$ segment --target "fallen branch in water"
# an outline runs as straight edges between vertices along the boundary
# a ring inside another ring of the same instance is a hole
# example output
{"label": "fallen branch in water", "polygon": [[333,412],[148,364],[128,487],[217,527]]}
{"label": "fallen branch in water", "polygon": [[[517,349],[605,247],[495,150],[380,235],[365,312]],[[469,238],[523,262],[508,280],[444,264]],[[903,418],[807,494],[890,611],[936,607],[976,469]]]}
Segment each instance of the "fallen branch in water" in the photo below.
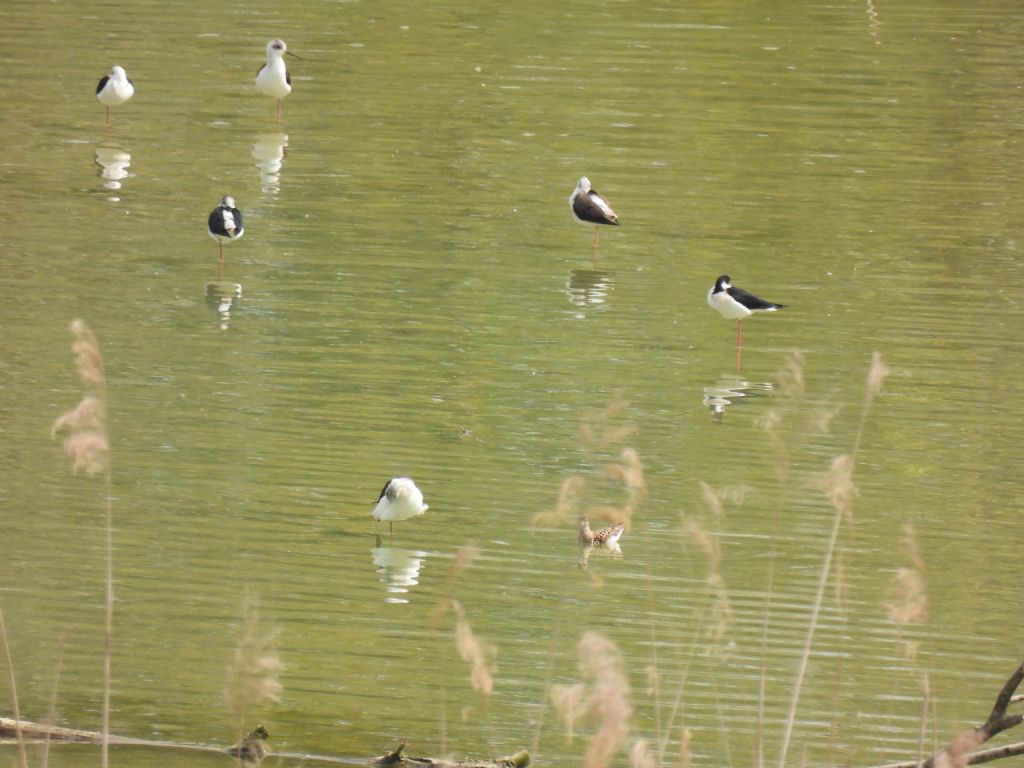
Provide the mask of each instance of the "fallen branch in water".
{"label": "fallen branch in water", "polygon": [[[369,765],[375,768],[527,768],[531,757],[526,749],[513,755],[485,760],[465,760],[453,762],[420,757],[409,757],[403,754],[405,742],[387,754],[370,760],[296,753],[269,752],[264,744],[270,735],[261,724],[239,743],[227,748],[209,745],[189,744],[124,737],[111,735],[108,742],[111,746],[129,746],[200,751],[225,754],[248,765],[256,765],[266,756],[308,762],[335,763],[351,765]],[[49,725],[0,717],[0,743],[30,743],[37,742],[102,744],[102,733]]]}
{"label": "fallen branch in water", "polygon": [[395,750],[375,759],[372,763],[379,768],[389,768],[393,766],[402,766],[406,768],[524,768],[530,764],[530,756],[528,751],[524,749],[514,755],[486,760],[466,760],[454,762],[434,760],[429,758],[407,757],[402,754],[405,745],[403,741]]}
{"label": "fallen branch in water", "polygon": [[973,751],[993,737],[1024,722],[1024,714],[1006,714],[1010,704],[1024,700],[1024,696],[1013,695],[1024,679],[1024,662],[1022,662],[1003,686],[986,721],[981,725],[957,737],[945,747],[924,761],[908,761],[884,765],[877,768],[942,768],[949,766],[974,765],[1016,755],[1024,754],[1024,742],[980,751]]}

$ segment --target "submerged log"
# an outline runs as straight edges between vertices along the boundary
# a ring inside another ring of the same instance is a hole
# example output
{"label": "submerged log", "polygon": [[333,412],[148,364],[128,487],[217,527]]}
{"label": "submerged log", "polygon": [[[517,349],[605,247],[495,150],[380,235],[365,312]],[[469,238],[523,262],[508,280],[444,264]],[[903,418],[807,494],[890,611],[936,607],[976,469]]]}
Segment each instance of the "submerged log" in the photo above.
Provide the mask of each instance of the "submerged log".
{"label": "submerged log", "polygon": [[978,764],[1024,753],[1024,742],[980,751],[978,747],[997,735],[1024,722],[1024,713],[1008,714],[1009,706],[1022,700],[1022,696],[1014,693],[1024,680],[1024,662],[1022,662],[1003,685],[985,722],[953,739],[948,745],[923,761],[918,760],[887,764],[878,768],[933,768],[937,766]]}
{"label": "submerged log", "polygon": [[29,742],[45,741],[45,740],[65,742],[88,743],[99,743],[101,739],[101,733],[35,723],[27,721],[17,721],[11,718],[0,717],[0,739],[14,739],[21,738]]}
{"label": "submerged log", "polygon": [[[213,746],[149,740],[111,735],[108,740],[109,745],[119,745],[212,752],[224,754],[247,765],[258,765],[266,756],[308,762],[340,763],[352,765],[368,765],[377,768],[527,768],[530,762],[528,750],[522,750],[514,755],[486,760],[463,760],[454,762],[420,757],[410,757],[403,754],[405,742],[385,755],[369,760],[299,753],[274,753],[267,750],[265,743],[269,736],[267,729],[259,725],[238,743],[228,748]],[[103,738],[99,732],[43,724],[0,717],[0,743],[11,743],[19,740],[25,743],[84,743],[99,744]]]}
{"label": "submerged log", "polygon": [[402,754],[406,745],[404,741],[390,752],[375,759],[372,764],[378,768],[391,768],[395,766],[407,768],[526,768],[530,763],[530,756],[528,751],[524,749],[511,756],[495,758],[488,760],[465,760],[454,762],[418,757],[409,757]]}

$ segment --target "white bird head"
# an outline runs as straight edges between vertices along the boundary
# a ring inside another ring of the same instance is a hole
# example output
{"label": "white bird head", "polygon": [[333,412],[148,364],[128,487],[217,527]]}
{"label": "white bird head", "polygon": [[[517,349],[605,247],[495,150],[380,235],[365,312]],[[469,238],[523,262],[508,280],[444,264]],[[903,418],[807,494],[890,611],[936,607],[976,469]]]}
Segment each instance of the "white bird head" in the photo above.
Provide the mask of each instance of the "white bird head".
{"label": "white bird head", "polygon": [[269,42],[267,46],[267,51],[268,61],[281,58],[285,55],[302,60],[302,57],[289,51],[285,42],[280,39],[274,39]]}

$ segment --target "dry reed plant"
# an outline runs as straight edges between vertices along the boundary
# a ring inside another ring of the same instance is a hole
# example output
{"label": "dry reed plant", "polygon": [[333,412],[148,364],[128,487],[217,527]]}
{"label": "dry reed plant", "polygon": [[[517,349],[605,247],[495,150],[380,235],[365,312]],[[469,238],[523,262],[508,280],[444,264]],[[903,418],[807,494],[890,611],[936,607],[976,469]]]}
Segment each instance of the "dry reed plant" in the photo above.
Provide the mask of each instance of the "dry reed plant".
{"label": "dry reed plant", "polygon": [[8,674],[15,725],[16,739],[19,750],[19,762],[20,768],[28,768],[27,754],[24,737],[22,732],[16,680],[3,611],[0,608],[0,639],[2,643]]}
{"label": "dry reed plant", "polygon": [[660,764],[656,755],[650,751],[647,740],[643,738],[638,738],[633,743],[629,752],[629,764],[630,768],[660,768]]}
{"label": "dry reed plant", "polygon": [[70,330],[73,336],[72,348],[78,372],[86,391],[81,401],[75,407],[61,415],[52,425],[52,434],[66,432],[64,447],[74,473],[81,471],[93,477],[110,469],[109,437],[107,429],[106,400],[106,384],[103,359],[96,337],[83,321],[76,319],[71,323]]}
{"label": "dry reed plant", "polygon": [[744,488],[732,487],[719,490],[704,481],[700,481],[701,500],[698,512],[684,518],[684,532],[694,546],[703,554],[707,564],[707,575],[705,581],[708,597],[700,634],[707,643],[705,650],[707,654],[725,656],[728,645],[728,637],[735,623],[735,615],[726,581],[719,568],[722,556],[720,533],[725,525],[726,503],[741,503],[746,493]]}
{"label": "dry reed plant", "polygon": [[654,631],[653,612],[652,610],[651,633],[651,662],[645,670],[647,681],[646,695],[654,704],[655,732],[659,737],[657,763],[661,762],[660,738],[662,734],[662,698],[663,680],[658,668],[658,661],[656,649],[657,645],[657,639]]}
{"label": "dry reed plant", "polygon": [[61,415],[53,424],[52,434],[65,433],[64,450],[70,462],[73,473],[83,472],[90,476],[102,475],[105,487],[105,595],[101,725],[101,768],[107,768],[109,761],[109,731],[112,627],[113,619],[113,532],[112,477],[110,443],[107,420],[105,364],[96,336],[82,320],[76,318],[69,327],[73,337],[72,348],[78,373],[86,392],[78,405]]}
{"label": "dry reed plant", "polygon": [[[62,632],[59,638],[59,650],[54,675],[54,682],[46,718],[44,722],[49,727],[56,725],[58,718],[57,698],[63,665],[64,647],[64,636]],[[42,761],[43,768],[47,768],[50,748],[51,744],[51,735],[48,729],[45,740]]]}
{"label": "dry reed plant", "polygon": [[497,649],[484,641],[473,632],[464,608],[454,597],[456,582],[469,569],[481,552],[475,544],[468,544],[460,547],[449,566],[446,583],[437,602],[430,613],[429,622],[431,627],[436,630],[450,610],[454,615],[454,638],[456,651],[462,661],[468,663],[470,668],[470,681],[472,688],[486,696],[492,694],[494,685],[493,670]]}
{"label": "dry reed plant", "polygon": [[[716,656],[722,659],[728,658],[731,646],[730,638],[735,625],[735,612],[726,581],[720,570],[722,555],[720,532],[726,527],[726,506],[743,502],[748,490],[738,486],[717,489],[705,482],[700,482],[700,502],[695,513],[681,515],[681,527],[683,535],[703,556],[706,561],[707,574],[705,578],[706,602],[699,610],[690,650],[691,658],[700,648],[705,656]],[[667,746],[682,705],[688,666],[687,662],[681,676],[678,690],[664,727],[658,714],[658,762],[664,765]],[[689,744],[690,732],[683,726],[679,752],[679,765],[688,765],[690,758]]]}
{"label": "dry reed plant", "polygon": [[831,533],[824,553],[815,598],[811,609],[806,636],[793,685],[788,713],[784,726],[779,759],[779,768],[785,768],[788,751],[796,718],[796,714],[829,575],[832,571],[832,563],[842,522],[853,520],[853,503],[857,493],[854,477],[856,462],[871,405],[880,392],[882,384],[890,371],[882,362],[880,355],[874,352],[867,376],[865,397],[858,427],[850,454],[837,456],[822,477],[820,488],[835,511]]}
{"label": "dry reed plant", "polygon": [[632,726],[632,707],[629,681],[623,670],[623,658],[616,644],[596,631],[587,631],[577,645],[582,681],[571,686],[553,686],[551,695],[554,706],[565,724],[569,739],[573,738],[575,725],[582,723],[596,725],[596,729],[585,751],[583,764],[584,768],[606,768],[628,741]]}
{"label": "dry reed plant", "polygon": [[930,678],[926,670],[922,675],[922,705],[919,734],[917,762],[920,764],[924,756],[924,747],[927,731],[927,725],[929,721],[929,708],[931,704],[931,687]]}
{"label": "dry reed plant", "polygon": [[225,688],[225,700],[237,732],[240,744],[246,731],[248,719],[252,710],[264,702],[278,702],[283,688],[280,680],[283,664],[275,649],[277,630],[262,625],[256,599],[248,595],[243,602],[240,636],[229,666],[227,682]]}
{"label": "dry reed plant", "polygon": [[[926,585],[926,567],[912,524],[906,523],[903,527],[903,541],[904,551],[910,565],[899,568],[893,578],[891,588],[893,599],[884,606],[890,621],[900,630],[911,625],[925,623],[928,618],[928,597]],[[919,642],[901,637],[905,657],[911,660],[916,658]]]}
{"label": "dry reed plant", "polygon": [[[533,515],[531,525],[575,525],[580,515],[584,514],[593,520],[601,520],[613,525],[621,523],[629,529],[633,517],[647,499],[647,489],[643,466],[636,450],[623,444],[635,431],[635,427],[623,421],[630,405],[619,392],[608,406],[583,418],[580,428],[580,450],[596,470],[591,474],[570,476],[562,482],[555,505],[552,509]],[[624,496],[620,504],[594,503],[591,499]]]}
{"label": "dry reed plant", "polygon": [[[926,567],[912,523],[904,523],[903,528],[903,551],[910,565],[899,568],[890,583],[891,600],[884,605],[888,617],[897,629],[897,640],[907,661],[916,661],[920,644],[918,640],[904,636],[904,632],[908,627],[926,622],[928,618],[928,597],[926,583]],[[923,759],[929,720],[929,708],[933,703],[929,676],[926,670],[922,672],[922,708],[917,759]]]}
{"label": "dry reed plant", "polygon": [[445,586],[441,591],[437,602],[429,614],[429,626],[436,630],[452,606],[455,585],[457,581],[465,571],[469,568],[480,553],[479,548],[472,543],[459,547],[449,566]]}
{"label": "dry reed plant", "polygon": [[779,511],[784,506],[788,497],[793,460],[793,446],[801,445],[803,436],[810,434],[826,434],[832,421],[839,411],[837,407],[807,403],[803,355],[795,351],[787,355],[782,367],[776,374],[776,389],[779,395],[778,406],[767,409],[757,421],[757,426],[767,434],[775,459],[774,468],[779,484]]}
{"label": "dry reed plant", "polygon": [[693,756],[691,744],[692,744],[692,732],[687,727],[682,727],[680,735],[679,757],[677,765],[677,768],[687,768],[691,765]]}
{"label": "dry reed plant", "polygon": [[456,617],[455,637],[456,647],[459,656],[462,660],[470,665],[470,679],[472,687],[477,691],[485,695],[490,695],[493,690],[493,677],[487,660],[492,659],[497,651],[494,647],[482,641],[472,630],[461,605],[453,599],[451,605]]}

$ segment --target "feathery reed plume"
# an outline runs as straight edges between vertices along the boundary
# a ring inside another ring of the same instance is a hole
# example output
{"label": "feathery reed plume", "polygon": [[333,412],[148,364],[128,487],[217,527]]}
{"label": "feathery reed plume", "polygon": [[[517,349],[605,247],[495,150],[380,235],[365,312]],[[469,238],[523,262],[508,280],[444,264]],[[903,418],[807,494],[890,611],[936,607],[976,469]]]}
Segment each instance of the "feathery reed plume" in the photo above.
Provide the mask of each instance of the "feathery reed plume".
{"label": "feathery reed plume", "polygon": [[788,354],[782,368],[777,375],[779,387],[782,394],[787,400],[799,400],[804,397],[806,390],[804,371],[804,357],[801,352],[794,350]]}
{"label": "feathery reed plume", "polygon": [[852,453],[855,458],[858,454],[862,437],[866,424],[871,405],[874,399],[880,392],[884,381],[891,371],[882,361],[879,353],[875,351],[872,356],[867,379],[865,398],[858,429]]}
{"label": "feathery reed plume", "polygon": [[99,396],[87,395],[74,408],[61,415],[53,424],[51,432],[54,436],[59,432],[66,430],[67,434],[64,443],[64,448],[74,474],[82,472],[90,476],[98,475],[106,470],[109,462],[109,442],[106,429],[106,419],[105,404]]}
{"label": "feathery reed plume", "polygon": [[449,583],[452,583],[464,573],[472,564],[480,554],[479,548],[473,544],[469,544],[459,547],[449,567],[448,576]]}
{"label": "feathery reed plume", "polygon": [[717,533],[724,526],[726,502],[741,502],[746,492],[741,488],[716,489],[701,480],[701,513],[687,520],[684,529],[690,540],[704,555],[707,561],[706,582],[709,600],[707,620],[703,625],[702,635],[711,643],[708,652],[722,654],[727,645],[726,640],[735,622],[735,614],[726,582],[719,569],[722,556],[720,539]]}
{"label": "feathery reed plume", "polygon": [[51,434],[67,431],[64,447],[74,473],[81,471],[93,477],[109,469],[109,444],[105,399],[106,385],[103,360],[96,337],[84,322],[77,319],[71,323],[70,330],[73,335],[72,350],[74,354],[79,375],[87,391],[78,405],[60,416],[53,424]]}
{"label": "feathery reed plume", "polygon": [[227,683],[225,689],[225,699],[239,736],[240,743],[245,731],[245,723],[252,708],[266,701],[278,702],[283,687],[279,680],[283,665],[275,649],[277,630],[261,625],[257,599],[247,596],[243,602],[240,636],[229,667]]}
{"label": "feathery reed plume", "polygon": [[479,548],[474,544],[468,544],[459,547],[449,566],[445,586],[429,616],[429,623],[432,629],[437,629],[448,610],[452,607],[454,588],[456,581],[473,563],[480,553]]}
{"label": "feathery reed plume", "polygon": [[485,695],[490,695],[493,691],[493,677],[488,661],[496,655],[496,649],[483,641],[473,632],[462,606],[454,597],[455,584],[480,554],[480,549],[471,543],[459,548],[449,566],[446,583],[441,595],[430,613],[429,622],[432,628],[437,629],[450,609],[455,615],[454,635],[456,650],[461,660],[470,664],[470,681],[473,688]]}
{"label": "feathery reed plume", "polygon": [[112,477],[109,435],[107,425],[105,365],[96,336],[81,319],[75,319],[69,327],[73,337],[72,350],[80,378],[87,391],[77,406],[63,414],[54,422],[51,433],[66,432],[64,447],[74,473],[83,472],[90,476],[102,475],[105,483],[106,510],[105,529],[105,596],[101,723],[101,768],[107,768],[109,761],[109,729],[112,631],[113,613],[113,532]]}
{"label": "feathery reed plume", "polygon": [[711,597],[709,616],[705,628],[705,635],[712,645],[708,650],[726,657],[727,640],[730,633],[735,624],[735,613],[726,583],[721,574],[717,572],[709,575],[707,582]]}
{"label": "feathery reed plume", "polygon": [[647,489],[643,467],[638,454],[634,449],[627,447],[622,450],[616,460],[607,463],[603,469],[603,476],[621,484],[626,492],[626,502],[620,507],[611,507],[604,515],[598,514],[613,524],[624,523],[628,529],[634,514],[647,498]]}
{"label": "feathery reed plume", "polygon": [[451,605],[456,617],[455,638],[457,651],[461,659],[470,665],[470,680],[473,688],[486,696],[493,692],[493,678],[488,666],[487,659],[494,656],[495,648],[483,642],[473,633],[462,607],[457,601],[452,600]]}
{"label": "feathery reed plume", "polygon": [[[630,405],[618,392],[612,402],[602,410],[584,417],[580,427],[580,451],[589,457],[592,466],[600,467],[596,477],[573,475],[562,481],[554,508],[535,514],[531,519],[531,525],[576,523],[582,513],[593,520],[601,520],[613,525],[623,523],[628,528],[634,515],[647,498],[647,488],[642,464],[636,450],[627,446],[614,450],[635,431],[634,425],[619,423]],[[625,501],[620,505],[604,504],[595,506],[588,501],[591,496],[619,494],[625,492]]]}
{"label": "feathery reed plume", "polygon": [[617,391],[614,396],[612,401],[601,411],[593,413],[581,423],[580,432],[582,445],[589,450],[599,450],[620,443],[635,432],[635,427],[629,424],[619,424],[615,421],[626,412],[630,403],[624,397],[622,391]]}
{"label": "feathery reed plume", "polygon": [[660,764],[657,760],[655,755],[651,753],[646,739],[638,738],[633,743],[630,749],[629,756],[629,764],[630,768],[660,768]]}
{"label": "feathery reed plume", "polygon": [[605,768],[628,740],[631,729],[632,708],[629,682],[624,672],[622,655],[613,641],[594,631],[587,631],[577,645],[582,681],[572,686],[555,686],[552,690],[552,701],[567,727],[571,739],[574,725],[579,722],[596,722],[597,729],[586,750],[583,763],[584,768]]}
{"label": "feathery reed plume", "polygon": [[693,756],[691,747],[692,739],[692,733],[689,728],[683,727],[681,731],[678,768],[687,768],[691,765]]}
{"label": "feathery reed plume", "polygon": [[799,438],[806,434],[826,434],[839,409],[821,406],[814,408],[805,408],[806,386],[804,371],[804,359],[801,353],[794,351],[787,356],[782,367],[776,374],[780,405],[766,410],[756,423],[768,436],[770,445],[775,456],[775,470],[780,487],[780,508],[785,505],[792,462],[791,446],[799,443]]}
{"label": "feathery reed plume", "polygon": [[892,371],[883,363],[879,352],[875,351],[872,356],[872,360],[869,368],[867,390],[867,394],[869,398],[874,398],[881,390],[882,385],[885,379]]}
{"label": "feathery reed plume", "polygon": [[852,521],[853,513],[853,501],[859,493],[853,480],[854,462],[852,455],[840,455],[833,459],[829,468],[822,477],[820,487],[826,497],[835,510],[848,521]]}
{"label": "feathery reed plume", "polygon": [[567,478],[562,481],[556,503],[553,509],[535,514],[531,520],[531,525],[546,524],[558,524],[577,519],[579,515],[578,511],[582,504],[581,499],[583,489],[585,482],[583,477],[575,475]]}
{"label": "feathery reed plume", "polygon": [[[926,577],[927,569],[917,541],[913,525],[907,522],[903,527],[903,541],[904,551],[911,565],[899,568],[893,578],[892,583],[893,600],[884,605],[890,621],[900,629],[909,625],[924,623],[928,618],[928,598],[926,586]],[[902,642],[905,656],[910,660],[916,657],[918,643],[905,638]]]}
{"label": "feathery reed plume", "polygon": [[15,673],[2,609],[0,609],[0,639],[2,643],[8,671],[9,683],[11,691],[11,698],[15,724],[16,739],[19,747],[19,762],[20,768],[28,768],[27,754],[24,737],[22,732]]}

